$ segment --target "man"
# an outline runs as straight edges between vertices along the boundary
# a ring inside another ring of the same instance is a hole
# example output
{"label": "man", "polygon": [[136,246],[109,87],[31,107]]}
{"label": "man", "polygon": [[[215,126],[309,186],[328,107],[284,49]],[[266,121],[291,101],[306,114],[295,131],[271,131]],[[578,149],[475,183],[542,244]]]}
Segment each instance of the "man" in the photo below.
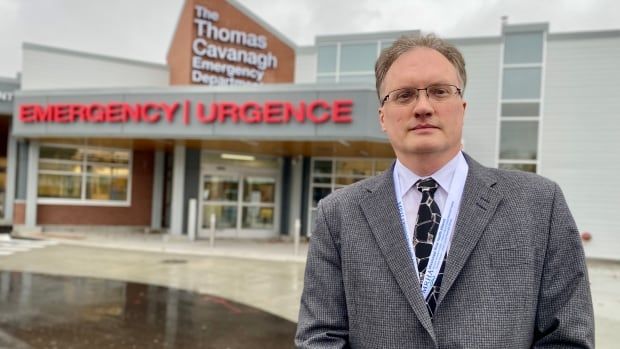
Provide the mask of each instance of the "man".
{"label": "man", "polygon": [[431,34],[423,37],[403,37],[382,53],[375,67],[380,123],[394,150],[397,160],[391,170],[337,191],[320,202],[308,257],[296,341],[299,348],[592,348],[594,344],[593,313],[584,254],[574,221],[557,184],[534,174],[485,168],[462,152],[461,138],[466,104],[462,97],[466,82],[465,62],[458,49]]}

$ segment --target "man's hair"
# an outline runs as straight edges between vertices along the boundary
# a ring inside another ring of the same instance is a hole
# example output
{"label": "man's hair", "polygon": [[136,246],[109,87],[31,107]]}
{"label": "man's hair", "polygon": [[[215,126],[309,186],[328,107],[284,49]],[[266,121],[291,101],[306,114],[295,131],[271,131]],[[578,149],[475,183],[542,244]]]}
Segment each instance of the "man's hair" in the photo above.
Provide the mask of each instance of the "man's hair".
{"label": "man's hair", "polygon": [[424,47],[436,50],[444,56],[456,69],[462,84],[461,88],[465,88],[467,79],[465,67],[465,62],[463,56],[457,48],[451,44],[433,34],[419,36],[402,36],[389,47],[383,50],[376,62],[375,67],[376,88],[378,97],[381,98],[380,93],[380,88],[391,65],[403,54],[417,47]]}

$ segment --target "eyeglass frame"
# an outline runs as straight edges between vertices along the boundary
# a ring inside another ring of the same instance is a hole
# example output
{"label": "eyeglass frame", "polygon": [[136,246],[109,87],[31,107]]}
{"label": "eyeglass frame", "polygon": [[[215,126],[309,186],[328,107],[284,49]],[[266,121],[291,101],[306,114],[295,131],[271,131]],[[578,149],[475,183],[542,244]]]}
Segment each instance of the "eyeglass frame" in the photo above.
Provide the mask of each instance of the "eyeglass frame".
{"label": "eyeglass frame", "polygon": [[[394,92],[405,89],[416,90],[417,94],[413,102],[417,101],[420,95],[419,91],[424,90],[430,101],[431,99],[428,93],[428,89],[432,87],[441,86],[447,86],[454,87],[457,91],[450,96],[457,94],[462,97],[463,89],[455,85],[451,84],[444,84],[441,83],[437,84],[432,84],[424,88],[404,87],[392,90],[385,95],[381,100],[381,107],[383,107],[388,100],[389,96]],[[433,100],[436,101],[438,100]]]}

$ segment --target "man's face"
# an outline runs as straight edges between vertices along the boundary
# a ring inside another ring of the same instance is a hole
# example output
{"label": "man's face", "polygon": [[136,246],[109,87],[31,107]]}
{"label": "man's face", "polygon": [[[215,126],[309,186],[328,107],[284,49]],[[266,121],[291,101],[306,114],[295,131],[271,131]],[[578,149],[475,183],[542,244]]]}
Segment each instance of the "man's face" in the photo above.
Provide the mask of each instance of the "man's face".
{"label": "man's face", "polygon": [[[434,101],[429,99],[425,91],[419,91],[419,96],[414,102],[404,105],[388,99],[383,106],[379,108],[379,115],[382,128],[386,132],[396,154],[400,159],[418,155],[435,155],[446,158],[446,162],[461,149],[461,143],[464,113],[467,103],[457,94],[441,101]],[[456,69],[440,52],[429,48],[418,47],[403,54],[392,64],[387,73],[381,87],[381,97],[394,90],[406,87],[423,88],[437,84],[448,84],[463,88]]]}

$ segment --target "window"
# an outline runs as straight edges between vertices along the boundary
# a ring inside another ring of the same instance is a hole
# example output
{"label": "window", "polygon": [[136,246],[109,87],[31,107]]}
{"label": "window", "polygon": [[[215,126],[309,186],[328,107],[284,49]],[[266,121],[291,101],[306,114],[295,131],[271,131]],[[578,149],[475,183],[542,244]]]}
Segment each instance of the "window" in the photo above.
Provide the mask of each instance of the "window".
{"label": "window", "polygon": [[538,121],[504,121],[501,123],[500,142],[500,158],[503,159],[528,160],[537,160]]}
{"label": "window", "polygon": [[79,147],[60,145],[42,145],[40,148],[38,182],[38,198],[45,200],[67,200],[77,203],[106,203],[129,204],[129,195],[131,159],[131,150],[89,147]]}
{"label": "window", "polygon": [[377,43],[366,43],[362,44],[341,44],[340,71],[341,73],[354,72],[372,72],[373,70],[375,61],[377,57]]}
{"label": "window", "polygon": [[364,83],[373,84],[375,80],[374,73],[374,65],[378,55],[379,50],[385,45],[389,45],[390,41],[369,41],[371,42],[340,43],[342,42],[318,45],[317,74],[316,82],[321,83]]}
{"label": "window", "polygon": [[328,46],[319,46],[318,51],[318,73],[336,73],[337,53],[337,45],[330,45]]}
{"label": "window", "polygon": [[504,56],[504,64],[542,63],[543,57],[543,34],[539,32],[533,32],[529,33],[515,33],[506,35],[505,39]]}
{"label": "window", "polygon": [[520,117],[539,116],[540,112],[540,103],[536,102],[503,102],[501,108],[501,116],[506,117]]}
{"label": "window", "polygon": [[390,168],[394,160],[392,159],[372,159],[350,158],[313,158],[312,163],[310,190],[310,205],[308,213],[310,232],[314,223],[313,218],[319,201],[335,190],[339,189],[353,183],[383,172]]}
{"label": "window", "polygon": [[541,68],[504,68],[503,84],[502,89],[502,95],[503,99],[536,99],[540,98],[541,88]]}
{"label": "window", "polygon": [[317,82],[330,83],[336,82],[337,73],[338,51],[338,45],[334,44],[332,45],[318,46],[317,78]]}
{"label": "window", "polygon": [[544,61],[544,48],[545,32],[521,32],[507,33],[504,38],[504,49],[501,99],[500,120],[500,135],[498,167],[508,169],[536,172],[539,159],[538,150],[539,127],[542,114],[542,84]]}
{"label": "window", "polygon": [[507,162],[505,163],[501,163],[499,167],[500,169],[517,170],[536,173],[537,169],[536,164],[520,163],[511,163]]}

